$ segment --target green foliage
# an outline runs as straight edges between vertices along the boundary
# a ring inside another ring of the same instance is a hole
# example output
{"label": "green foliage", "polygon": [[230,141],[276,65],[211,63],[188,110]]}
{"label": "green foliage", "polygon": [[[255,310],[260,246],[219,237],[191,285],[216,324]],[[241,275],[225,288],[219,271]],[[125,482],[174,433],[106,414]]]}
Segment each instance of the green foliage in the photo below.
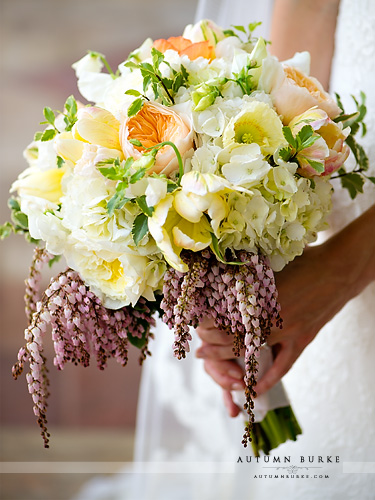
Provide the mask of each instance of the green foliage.
{"label": "green foliage", "polygon": [[364,178],[358,173],[351,172],[347,173],[342,172],[341,183],[343,188],[347,189],[352,199],[356,197],[358,193],[363,193]]}
{"label": "green foliage", "polygon": [[10,235],[13,231],[13,225],[9,222],[7,222],[2,225],[0,225],[0,238],[1,240],[5,239],[10,236]]}
{"label": "green foliage", "polygon": [[[310,125],[304,125],[295,137],[288,126],[283,127],[283,134],[289,145],[280,150],[279,153],[280,158],[287,162],[294,162],[298,163],[298,155],[305,149],[313,145],[319,137],[314,131]],[[324,164],[310,159],[306,158],[312,168],[318,173],[324,172]]]}
{"label": "green foliage", "polygon": [[62,168],[63,164],[64,166],[65,161],[62,157],[58,156],[57,157],[57,166],[58,168]]}
{"label": "green foliage", "polygon": [[136,201],[139,207],[145,215],[149,217],[152,216],[152,215],[154,211],[154,207],[149,207],[146,202],[146,195],[142,195],[136,199]]}
{"label": "green foliage", "polygon": [[61,257],[61,255],[55,255],[53,258],[48,261],[48,265],[51,269],[52,267],[55,263],[56,263],[60,261]]}
{"label": "green foliage", "polygon": [[364,93],[360,91],[360,98],[358,101],[353,95],[352,97],[356,107],[356,112],[349,114],[345,114],[344,108],[342,104],[340,96],[336,94],[337,103],[342,112],[334,121],[337,123],[341,122],[344,128],[350,127],[350,133],[345,141],[352,153],[356,163],[355,169],[351,172],[347,172],[344,166],[341,168],[336,176],[332,176],[332,179],[336,178],[340,178],[342,187],[348,190],[350,196],[353,200],[358,194],[363,192],[363,186],[365,178],[374,183],[375,183],[374,177],[369,177],[364,174],[369,168],[369,161],[365,150],[357,141],[355,137],[360,131],[362,137],[366,134],[367,130],[364,120],[367,112],[366,103],[366,97]]}
{"label": "green foliage", "polygon": [[102,54],[98,52],[94,51],[88,51],[88,53],[91,57],[98,58],[99,58],[106,68],[108,72],[111,76],[114,80],[115,79],[120,76],[120,73],[118,69],[116,72],[117,73],[114,73],[105,56]]}
{"label": "green foliage", "polygon": [[[134,69],[139,69],[143,78],[143,91],[146,93],[150,87],[153,92],[154,99],[167,106],[175,104],[174,100],[174,96],[181,87],[186,85],[188,81],[188,72],[182,64],[179,71],[174,70],[166,60],[165,62],[164,54],[152,47],[151,51],[152,59],[152,63],[146,62],[135,62],[129,59],[124,66]],[[170,69],[171,77],[164,77],[160,68],[162,64],[167,65]],[[145,96],[137,98],[135,102],[140,100],[142,103],[133,104],[132,114],[136,114],[135,109],[141,109]]]}
{"label": "green foliage", "polygon": [[226,260],[225,257],[220,248],[218,239],[214,233],[210,233],[212,238],[212,242],[210,246],[216,257],[219,261],[227,264],[236,265],[240,265],[244,264],[244,262],[238,261],[231,261],[231,262]]}
{"label": "green foliage", "polygon": [[141,349],[147,344],[147,334],[146,332],[148,331],[149,327],[146,321],[138,320],[140,324],[144,323],[144,330],[140,337],[134,336],[128,331],[127,333],[127,337],[130,343],[131,344],[136,347],[136,348]]}
{"label": "green foliage", "polygon": [[[49,107],[45,107],[43,112],[45,119],[41,124],[46,124],[50,127],[52,126],[53,128],[48,128],[42,132],[36,132],[34,136],[34,141],[40,141],[44,142],[52,140],[59,132],[55,125],[55,121],[56,117],[55,112]],[[72,95],[67,98],[64,107],[65,112],[63,113],[65,125],[65,130],[70,131],[77,120],[77,113],[78,109],[76,100]],[[58,162],[59,169],[62,165],[61,161],[63,161],[61,157],[59,165],[59,158]]]}
{"label": "green foliage", "polygon": [[233,73],[234,79],[228,79],[229,81],[233,81],[238,84],[245,95],[250,95],[256,86],[252,73],[251,75],[249,71],[257,67],[256,62],[251,62],[243,67],[241,69],[239,73]]}
{"label": "green foliage", "polygon": [[74,96],[70,95],[67,99],[64,106],[65,111],[64,116],[64,121],[66,125],[65,129],[66,131],[70,131],[77,120],[77,113],[78,109],[76,100],[75,100]]}
{"label": "green foliage", "polygon": [[148,216],[144,213],[142,212],[135,218],[132,229],[132,234],[135,245],[138,246],[138,245],[143,238],[148,232]]}
{"label": "green foliage", "polygon": [[[241,40],[242,42],[243,40],[240,35],[241,34],[245,35],[245,43],[252,42],[256,41],[256,39],[253,35],[253,33],[257,27],[261,25],[263,23],[259,22],[255,22],[249,24],[245,27],[241,25],[231,25],[234,30],[232,29],[225,30],[224,33],[227,36],[235,36]],[[238,32],[240,33],[235,33]]]}
{"label": "green foliage", "polygon": [[17,199],[12,196],[8,201],[8,206],[11,211],[11,222],[6,222],[2,225],[0,225],[0,239],[4,239],[14,232],[16,234],[23,234],[28,241],[34,244],[38,243],[38,241],[32,238],[29,233],[28,224],[28,218],[26,214],[21,211],[21,208]]}

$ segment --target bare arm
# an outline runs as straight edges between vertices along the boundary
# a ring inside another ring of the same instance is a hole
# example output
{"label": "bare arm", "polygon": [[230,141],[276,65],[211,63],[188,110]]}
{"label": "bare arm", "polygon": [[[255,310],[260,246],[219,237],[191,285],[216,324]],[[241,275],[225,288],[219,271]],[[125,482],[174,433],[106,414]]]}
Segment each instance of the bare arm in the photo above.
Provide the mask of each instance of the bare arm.
{"label": "bare arm", "polygon": [[270,51],[282,61],[293,56],[295,52],[307,50],[311,55],[311,75],[316,77],[322,84],[328,90],[331,64],[334,48],[334,37],[337,16],[340,0],[275,0],[271,30],[271,37],[272,43]]}

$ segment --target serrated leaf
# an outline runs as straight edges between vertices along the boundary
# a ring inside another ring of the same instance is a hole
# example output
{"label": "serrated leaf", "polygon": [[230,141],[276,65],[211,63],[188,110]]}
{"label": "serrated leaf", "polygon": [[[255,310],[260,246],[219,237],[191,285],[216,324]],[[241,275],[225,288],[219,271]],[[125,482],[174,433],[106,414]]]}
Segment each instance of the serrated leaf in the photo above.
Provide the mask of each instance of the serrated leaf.
{"label": "serrated leaf", "polygon": [[305,148],[306,147],[302,145],[309,140],[312,136],[314,132],[313,128],[309,125],[306,125],[302,127],[302,128],[298,133],[296,137],[297,141],[301,141],[300,142],[303,148]]}
{"label": "serrated leaf", "polygon": [[46,119],[49,124],[54,125],[55,119],[55,115],[51,108],[49,107],[45,107],[43,111],[43,113]]}
{"label": "serrated leaf", "polygon": [[154,207],[151,207],[147,205],[146,200],[146,195],[143,195],[135,199],[139,207],[146,216],[150,217],[154,211]]}
{"label": "serrated leaf", "polygon": [[0,225],[0,239],[2,240],[10,236],[10,235],[13,231],[13,225],[9,222],[7,222],[2,225]]}
{"label": "serrated leaf", "polygon": [[292,151],[290,147],[285,147],[280,150],[279,153],[280,158],[285,161],[288,162],[292,156]]}
{"label": "serrated leaf", "polygon": [[148,232],[149,231],[148,226],[148,217],[143,213],[141,213],[135,218],[132,229],[132,234],[135,245],[138,246],[138,245],[143,238]]}
{"label": "serrated leaf", "polygon": [[48,129],[43,132],[43,133],[40,140],[43,142],[46,142],[53,139],[57,133],[55,129]]}
{"label": "serrated leaf", "polygon": [[155,48],[153,47],[151,50],[152,59],[154,67],[157,68],[161,65],[160,64],[164,61],[164,54],[159,51]]}
{"label": "serrated leaf", "polygon": [[128,117],[131,117],[137,114],[142,108],[144,103],[144,99],[140,98],[137,99],[133,101],[133,102],[128,109]]}
{"label": "serrated leaf", "polygon": [[282,130],[283,132],[283,134],[288,143],[295,149],[296,149],[296,141],[294,137],[290,128],[291,127],[284,126]]}
{"label": "serrated leaf", "polygon": [[122,176],[119,177],[119,175],[117,169],[114,167],[98,167],[98,169],[103,176],[111,180],[118,180],[122,178]]}
{"label": "serrated leaf", "polygon": [[145,176],[147,169],[148,168],[139,168],[134,174],[130,176],[129,183],[132,184],[136,183],[137,182]]}
{"label": "serrated leaf", "polygon": [[16,212],[13,212],[12,214],[12,218],[17,225],[24,230],[28,230],[28,219],[27,215],[20,211]]}
{"label": "serrated leaf", "polygon": [[341,110],[343,112],[344,112],[344,108],[342,103],[340,95],[337,93],[335,93],[336,100],[337,104]]}
{"label": "serrated leaf", "polygon": [[120,192],[116,192],[114,196],[108,201],[107,206],[108,215],[111,217],[116,209],[121,209],[130,199],[125,197],[124,192],[125,191],[118,191]]}
{"label": "serrated leaf", "polygon": [[20,205],[17,199],[13,197],[12,197],[8,199],[8,207],[13,211],[20,211]]}
{"label": "serrated leaf", "polygon": [[349,173],[342,177],[341,178],[341,183],[342,187],[348,190],[351,198],[354,199],[357,195],[359,193],[363,193],[363,188],[364,180],[362,176],[356,173]]}

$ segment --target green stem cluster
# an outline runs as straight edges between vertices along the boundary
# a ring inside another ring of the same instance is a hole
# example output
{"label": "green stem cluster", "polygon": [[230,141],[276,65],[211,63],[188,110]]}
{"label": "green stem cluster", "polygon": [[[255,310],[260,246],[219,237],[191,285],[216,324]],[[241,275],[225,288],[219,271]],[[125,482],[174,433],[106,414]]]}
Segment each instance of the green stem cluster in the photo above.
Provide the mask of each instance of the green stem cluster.
{"label": "green stem cluster", "polygon": [[302,431],[290,405],[285,407],[279,408],[268,411],[266,415],[262,421],[254,423],[251,432],[252,441],[251,441],[253,452],[256,457],[260,457],[260,451],[263,451],[267,456],[271,450],[276,448],[281,444],[289,440],[295,441],[298,435],[302,433]]}

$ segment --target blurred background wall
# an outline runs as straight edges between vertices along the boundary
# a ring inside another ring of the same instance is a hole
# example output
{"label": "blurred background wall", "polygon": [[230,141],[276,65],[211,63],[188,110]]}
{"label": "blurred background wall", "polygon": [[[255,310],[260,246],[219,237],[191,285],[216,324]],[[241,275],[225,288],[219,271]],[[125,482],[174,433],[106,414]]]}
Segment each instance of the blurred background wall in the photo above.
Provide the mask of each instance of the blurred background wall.
{"label": "blurred background wall", "polygon": [[[66,97],[72,94],[79,97],[71,64],[81,58],[89,49],[104,53],[114,68],[148,37],[156,39],[181,34],[184,26],[193,21],[197,0],[0,0],[0,155],[0,224],[9,218],[7,203],[11,183],[26,166],[22,153],[43,120],[42,107],[49,106],[53,109],[62,109]],[[39,435],[24,377],[16,382],[11,377],[11,367],[16,359],[18,348],[23,345],[23,333],[26,323],[23,307],[24,284],[32,254],[32,248],[17,234],[0,243],[0,386],[1,460],[25,460],[26,436],[33,435],[28,454],[41,460],[48,460],[51,455],[45,455]],[[67,366],[64,372],[59,372],[50,364],[51,394],[48,421],[52,429],[67,431],[66,436],[73,436],[77,439],[92,429],[98,436],[109,429],[132,433],[134,428],[140,370],[136,352],[132,352],[128,367],[122,368],[112,360],[107,370],[100,372],[93,366],[86,368]],[[19,487],[1,494],[3,500],[13,498],[53,498],[42,493],[21,493]],[[47,339],[46,355],[52,360],[54,354]],[[45,271],[45,285],[51,276],[50,271]],[[82,440],[76,447],[85,447]],[[59,269],[55,268],[51,271],[56,274]]]}

